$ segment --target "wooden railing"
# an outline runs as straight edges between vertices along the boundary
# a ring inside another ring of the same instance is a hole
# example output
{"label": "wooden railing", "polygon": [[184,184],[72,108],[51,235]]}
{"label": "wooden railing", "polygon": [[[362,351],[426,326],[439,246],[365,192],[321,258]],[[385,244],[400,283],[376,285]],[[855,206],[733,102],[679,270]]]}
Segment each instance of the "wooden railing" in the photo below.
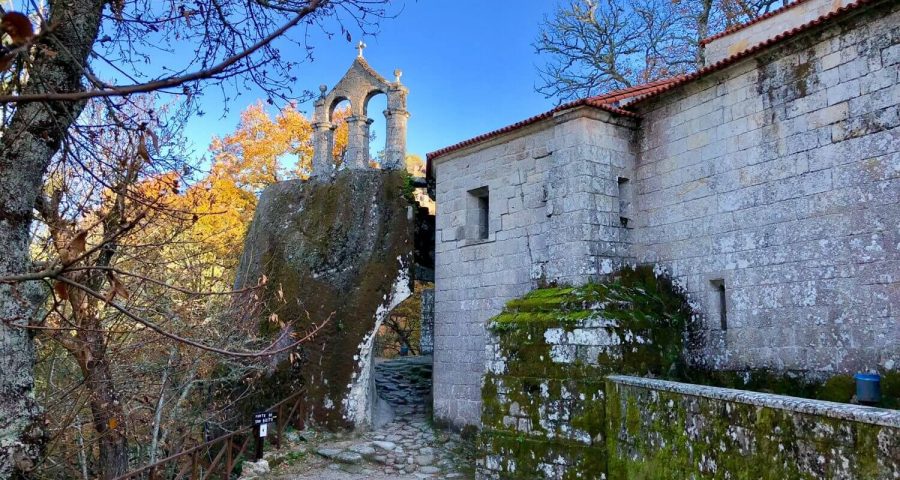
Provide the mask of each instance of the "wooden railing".
{"label": "wooden railing", "polygon": [[[162,459],[154,463],[120,476],[116,480],[138,479],[159,480],[179,480],[187,477],[193,480],[222,479],[230,479],[236,461],[247,449],[251,441],[255,440],[255,426],[245,426],[235,431]],[[293,422],[297,428],[302,428],[302,417],[294,418],[306,390],[301,390],[280,401],[265,411],[278,413],[271,442],[279,449],[281,445],[285,427]]]}

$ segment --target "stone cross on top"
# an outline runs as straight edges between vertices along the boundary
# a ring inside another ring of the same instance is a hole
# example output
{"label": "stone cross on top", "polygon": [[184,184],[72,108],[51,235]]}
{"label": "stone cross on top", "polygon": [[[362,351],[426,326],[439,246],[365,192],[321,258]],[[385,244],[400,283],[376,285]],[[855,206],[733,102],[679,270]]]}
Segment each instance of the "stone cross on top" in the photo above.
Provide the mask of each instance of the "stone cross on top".
{"label": "stone cross on top", "polygon": [[358,52],[358,57],[363,57],[363,50],[368,46],[361,40],[360,40],[357,46]]}

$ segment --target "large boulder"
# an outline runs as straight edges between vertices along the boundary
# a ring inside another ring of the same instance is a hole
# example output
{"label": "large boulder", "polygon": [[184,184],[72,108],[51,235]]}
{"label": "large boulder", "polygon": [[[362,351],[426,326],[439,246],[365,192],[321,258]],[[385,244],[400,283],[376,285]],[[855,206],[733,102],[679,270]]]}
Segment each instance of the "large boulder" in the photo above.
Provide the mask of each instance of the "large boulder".
{"label": "large boulder", "polygon": [[409,271],[413,253],[413,223],[409,198],[409,180],[404,171],[341,171],[331,181],[287,181],[270,186],[262,194],[252,223],[248,232],[236,282],[237,289],[256,285],[265,277],[262,294],[254,293],[261,300],[252,315],[261,333],[271,337],[279,335],[284,323],[297,334],[328,319],[327,325],[299,350],[300,358],[289,367],[287,355],[280,355],[273,364],[279,372],[267,387],[268,397],[285,396],[302,383],[308,390],[302,408],[306,418],[326,427],[358,426],[369,422],[373,402],[370,374],[371,348],[374,331],[388,311],[409,295]]}

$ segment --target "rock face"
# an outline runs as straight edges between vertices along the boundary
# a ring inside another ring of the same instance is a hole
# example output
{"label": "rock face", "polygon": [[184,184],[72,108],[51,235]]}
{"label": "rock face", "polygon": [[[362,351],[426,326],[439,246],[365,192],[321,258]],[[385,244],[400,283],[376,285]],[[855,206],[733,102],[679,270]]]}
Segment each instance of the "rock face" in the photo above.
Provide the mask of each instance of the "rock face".
{"label": "rock face", "polygon": [[[347,171],[338,173],[331,182],[283,181],[266,189],[261,196],[254,219],[248,232],[236,282],[237,289],[256,285],[263,276],[267,278],[259,307],[253,313],[263,334],[275,336],[281,327],[271,320],[273,314],[295,332],[305,331],[312,324],[330,320],[317,336],[301,348],[301,361],[286,369],[287,355],[278,358],[280,374],[268,390],[283,396],[302,383],[308,392],[302,407],[307,418],[327,427],[348,426],[361,420],[352,412],[366,409],[366,405],[347,404],[350,388],[355,383],[370,382],[365,352],[360,352],[376,325],[376,313],[381,315],[406,292],[413,247],[413,225],[405,192],[408,181],[404,171]],[[370,395],[354,395],[355,402],[369,402]]]}

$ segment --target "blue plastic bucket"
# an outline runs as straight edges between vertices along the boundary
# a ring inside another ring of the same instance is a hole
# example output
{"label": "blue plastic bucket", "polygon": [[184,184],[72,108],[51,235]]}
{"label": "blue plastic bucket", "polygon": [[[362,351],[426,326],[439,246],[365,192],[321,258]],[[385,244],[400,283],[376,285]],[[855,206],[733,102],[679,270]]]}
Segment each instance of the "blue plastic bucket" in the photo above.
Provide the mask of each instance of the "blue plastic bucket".
{"label": "blue plastic bucket", "polygon": [[874,374],[857,373],[854,377],[856,384],[856,393],[857,399],[860,403],[869,404],[875,404],[881,401],[880,380],[880,375]]}

